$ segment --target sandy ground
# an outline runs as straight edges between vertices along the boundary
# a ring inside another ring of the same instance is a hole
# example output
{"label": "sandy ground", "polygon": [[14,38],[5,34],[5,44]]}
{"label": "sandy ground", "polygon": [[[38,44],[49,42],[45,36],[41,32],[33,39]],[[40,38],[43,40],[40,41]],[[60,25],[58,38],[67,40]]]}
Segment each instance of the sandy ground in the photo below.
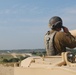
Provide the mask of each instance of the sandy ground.
{"label": "sandy ground", "polygon": [[6,67],[0,66],[0,75],[14,75],[14,67]]}

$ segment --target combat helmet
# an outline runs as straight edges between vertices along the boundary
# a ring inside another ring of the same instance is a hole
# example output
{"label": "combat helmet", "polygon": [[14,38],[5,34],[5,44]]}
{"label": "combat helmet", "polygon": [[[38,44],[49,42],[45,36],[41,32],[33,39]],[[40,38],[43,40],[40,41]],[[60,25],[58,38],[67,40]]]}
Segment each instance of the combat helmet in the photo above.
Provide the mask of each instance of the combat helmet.
{"label": "combat helmet", "polygon": [[62,19],[60,17],[56,16],[52,17],[49,21],[49,27],[52,29],[58,28],[62,28],[63,26],[62,27],[63,22],[62,24]]}

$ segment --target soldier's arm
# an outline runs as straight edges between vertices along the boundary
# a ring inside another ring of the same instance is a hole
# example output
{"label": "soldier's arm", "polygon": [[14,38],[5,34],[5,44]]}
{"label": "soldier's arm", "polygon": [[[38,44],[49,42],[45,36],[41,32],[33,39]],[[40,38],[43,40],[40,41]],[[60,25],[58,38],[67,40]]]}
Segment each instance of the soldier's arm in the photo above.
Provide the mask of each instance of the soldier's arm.
{"label": "soldier's arm", "polygon": [[[63,32],[67,33],[65,35],[64,33],[65,41],[68,47],[72,48],[76,47],[76,36],[75,38],[76,34],[74,31],[73,34],[74,32],[74,36],[70,33],[68,28],[64,26],[63,27]],[[68,43],[67,44],[67,42],[68,42]]]}
{"label": "soldier's arm", "polygon": [[72,35],[70,34],[72,33],[67,32],[69,33],[61,32],[57,34],[57,37],[59,40],[63,45],[64,46],[70,48],[75,48],[76,46],[76,41],[74,36]]}
{"label": "soldier's arm", "polygon": [[67,33],[65,33],[64,36],[64,40],[66,47],[73,48],[75,48],[76,46],[76,40],[74,36],[70,34],[72,33],[69,32]]}

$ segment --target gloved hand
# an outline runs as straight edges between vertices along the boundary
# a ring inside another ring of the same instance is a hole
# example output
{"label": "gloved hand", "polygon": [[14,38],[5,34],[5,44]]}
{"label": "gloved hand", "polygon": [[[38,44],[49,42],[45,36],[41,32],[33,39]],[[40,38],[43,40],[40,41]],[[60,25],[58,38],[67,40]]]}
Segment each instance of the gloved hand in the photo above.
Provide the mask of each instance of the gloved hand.
{"label": "gloved hand", "polygon": [[68,28],[64,26],[62,27],[64,32],[67,33],[69,32]]}

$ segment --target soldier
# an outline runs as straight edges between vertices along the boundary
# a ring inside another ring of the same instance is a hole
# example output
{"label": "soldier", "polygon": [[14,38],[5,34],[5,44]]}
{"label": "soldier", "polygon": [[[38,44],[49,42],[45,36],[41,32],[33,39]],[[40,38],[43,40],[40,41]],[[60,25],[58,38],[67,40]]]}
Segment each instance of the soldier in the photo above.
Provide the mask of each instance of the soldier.
{"label": "soldier", "polygon": [[71,34],[68,29],[67,27],[63,26],[63,23],[61,18],[57,16],[52,17],[49,21],[49,27],[52,29],[46,33],[44,39],[45,44],[46,52],[48,56],[53,55],[59,55],[63,52],[66,52],[66,47],[71,48],[75,48],[76,46],[76,41],[74,36],[72,35]]}

